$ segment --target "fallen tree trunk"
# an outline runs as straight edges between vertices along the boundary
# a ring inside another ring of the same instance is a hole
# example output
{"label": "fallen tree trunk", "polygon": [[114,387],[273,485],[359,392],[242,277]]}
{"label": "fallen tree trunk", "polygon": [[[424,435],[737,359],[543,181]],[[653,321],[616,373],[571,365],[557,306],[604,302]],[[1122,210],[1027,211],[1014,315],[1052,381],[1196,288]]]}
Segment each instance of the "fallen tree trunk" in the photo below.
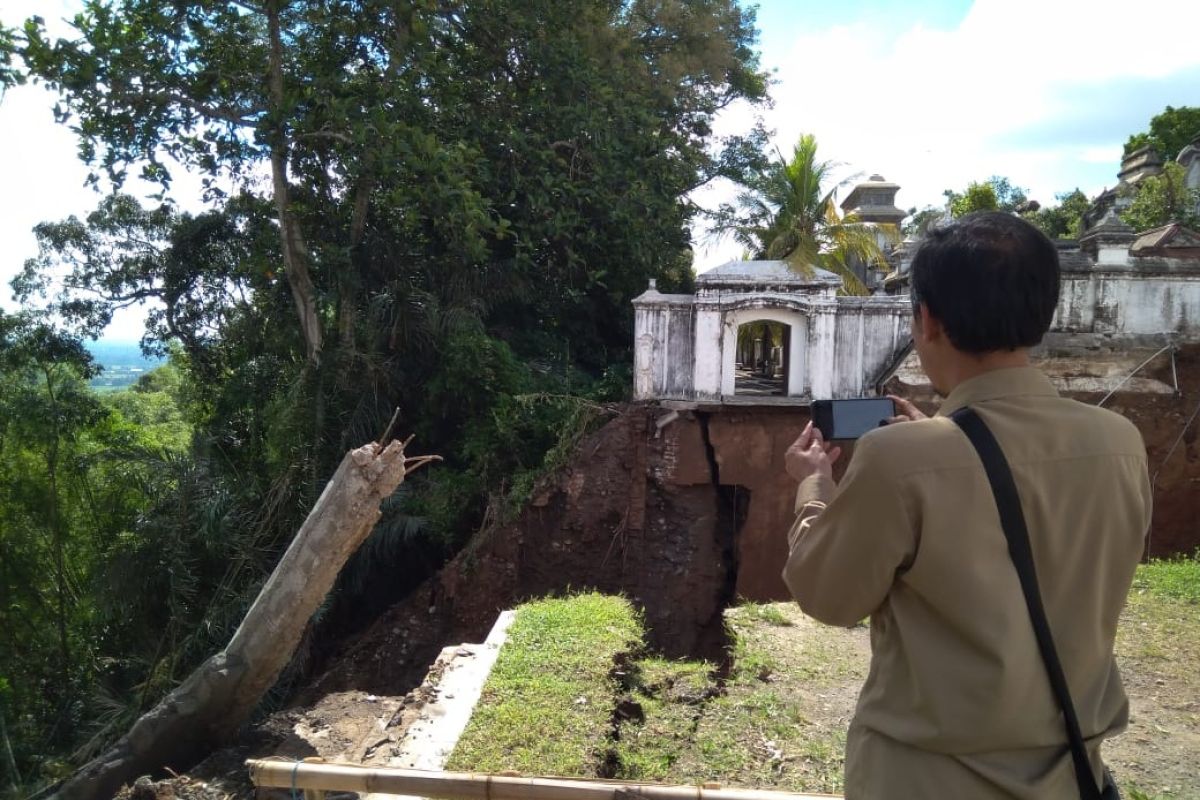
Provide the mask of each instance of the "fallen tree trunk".
{"label": "fallen tree trunk", "polygon": [[408,473],[436,457],[405,458],[405,444],[398,441],[384,447],[374,442],[347,454],[225,649],[206,661],[154,708],[141,717],[112,748],[83,767],[59,788],[56,797],[66,800],[99,800],[112,797],[122,784],[167,766],[188,767],[214,745],[232,737],[289,662],[313,613],[328,593],[346,560],[361,544],[381,516],[380,503],[394,492]]}

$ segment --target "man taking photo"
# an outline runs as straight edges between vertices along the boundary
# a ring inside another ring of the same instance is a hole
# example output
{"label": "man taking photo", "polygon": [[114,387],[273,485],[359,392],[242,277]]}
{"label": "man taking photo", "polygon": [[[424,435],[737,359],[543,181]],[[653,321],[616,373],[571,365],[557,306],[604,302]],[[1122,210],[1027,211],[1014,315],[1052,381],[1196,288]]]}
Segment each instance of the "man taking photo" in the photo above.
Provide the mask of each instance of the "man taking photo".
{"label": "man taking photo", "polygon": [[[846,741],[846,800],[945,798],[1080,798],[1089,771],[1093,791],[1107,780],[1100,755],[1100,742],[1126,728],[1129,708],[1113,656],[1116,627],[1150,523],[1151,499],[1143,440],[1131,422],[1114,413],[1060,397],[1050,381],[1030,364],[1029,351],[1048,330],[1059,298],[1059,267],[1056,247],[1037,229],[1013,215],[991,212],[970,215],[929,235],[912,262],[913,337],[922,368],[945,401],[932,419],[897,398],[902,417],[860,439],[844,477],[835,485],[832,467],[840,454],[811,424],[787,452],[787,469],[800,483],[784,579],[804,612],[827,624],[850,626],[869,616],[873,658]],[[1069,749],[1063,707],[1050,682],[1021,580],[1008,547],[1012,526],[1002,522],[992,481],[960,418],[972,412],[991,432],[1011,472],[1030,545],[1040,599],[1083,738],[1075,759]]]}

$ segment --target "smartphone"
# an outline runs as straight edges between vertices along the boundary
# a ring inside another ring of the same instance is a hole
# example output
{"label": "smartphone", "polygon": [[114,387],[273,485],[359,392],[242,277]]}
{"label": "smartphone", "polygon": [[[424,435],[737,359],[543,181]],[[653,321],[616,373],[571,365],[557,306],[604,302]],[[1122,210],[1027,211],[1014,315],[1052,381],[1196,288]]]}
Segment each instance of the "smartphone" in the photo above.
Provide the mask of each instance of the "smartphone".
{"label": "smartphone", "polygon": [[818,400],[813,402],[811,408],[813,421],[825,440],[853,440],[885,424],[888,419],[896,415],[895,405],[891,399],[885,397],[833,400]]}

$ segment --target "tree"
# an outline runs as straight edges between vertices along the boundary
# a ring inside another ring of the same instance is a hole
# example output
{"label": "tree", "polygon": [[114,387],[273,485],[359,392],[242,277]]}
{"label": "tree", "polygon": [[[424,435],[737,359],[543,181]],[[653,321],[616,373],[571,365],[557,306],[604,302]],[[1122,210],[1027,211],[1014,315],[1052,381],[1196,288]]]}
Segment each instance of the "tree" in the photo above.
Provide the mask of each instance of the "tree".
{"label": "tree", "polygon": [[1090,202],[1084,193],[1077,188],[1071,192],[1057,194],[1058,205],[1024,213],[1024,217],[1051,238],[1075,239],[1079,237],[1084,214],[1090,206]]}
{"label": "tree", "polygon": [[24,82],[24,74],[13,66],[13,57],[17,50],[15,32],[5,27],[0,22],[0,100],[2,100],[5,91],[9,86],[18,85]]}
{"label": "tree", "polygon": [[983,182],[971,182],[962,193],[947,189],[944,193],[950,205],[952,215],[956,218],[972,212],[996,210],[1013,212],[1018,210],[1027,200],[1026,191],[1012,185],[1007,177],[993,176]]}
{"label": "tree", "polygon": [[1200,138],[1200,107],[1183,106],[1176,108],[1168,105],[1163,111],[1151,118],[1148,131],[1131,135],[1125,144],[1124,151],[1126,155],[1145,146],[1152,146],[1166,162],[1173,161],[1184,147]]}
{"label": "tree", "polygon": [[909,209],[907,218],[902,227],[902,231],[905,236],[918,237],[924,235],[928,228],[945,215],[945,207],[926,206],[919,210],[915,207]]}
{"label": "tree", "polygon": [[732,236],[757,258],[786,260],[797,271],[811,270],[813,266],[833,272],[842,278],[845,291],[852,294],[867,294],[867,288],[851,268],[856,263],[883,268],[886,264],[880,238],[896,238],[894,226],[871,226],[860,223],[855,216],[840,217],[834,199],[838,186],[826,188],[832,166],[830,162],[818,160],[815,136],[803,135],[795,146],[790,159],[780,158],[746,182],[746,190],[738,197],[736,206],[724,205],[718,213],[717,230]]}
{"label": "tree", "polygon": [[[349,446],[378,436],[398,406],[403,425],[448,461],[388,504],[376,535],[401,543],[361,569],[400,591],[421,581],[485,522],[487,509],[522,501],[553,449],[573,441],[587,422],[579,399],[613,391],[630,359],[633,298],[655,277],[661,287],[688,287],[689,192],[717,177],[739,178],[762,160],[762,128],[722,139],[712,134],[715,115],[734,102],[763,100],[766,84],[754,51],[754,15],[731,0],[502,0],[170,3],[88,1],[69,40],[50,42],[33,19],[14,43],[31,74],[61,91],[60,118],[75,125],[98,187],[111,188],[136,169],[163,185],[163,198],[105,197],[90,216],[39,225],[39,250],[17,283],[27,306],[47,295],[55,313],[79,334],[95,332],[122,306],[145,301],[152,308],[144,346],[171,354],[180,409],[157,411],[147,397],[112,399],[95,454],[97,486],[126,489],[118,532],[96,527],[91,620],[104,630],[104,646],[87,651],[93,689],[119,702],[122,713],[104,716],[90,704],[43,757],[102,746],[227,638],[251,588],[264,578]],[[207,179],[210,208],[186,214],[170,203],[172,161]],[[360,615],[348,590],[334,595],[330,618]],[[144,431],[129,420],[161,420],[162,429]],[[20,742],[42,741],[34,728],[21,730]],[[24,776],[36,758],[17,755]]]}
{"label": "tree", "polygon": [[952,216],[956,218],[972,213],[982,211],[993,211],[998,210],[999,206],[995,190],[990,184],[971,182],[964,192],[960,193],[947,190],[946,194]]}
{"label": "tree", "polygon": [[[480,263],[489,259],[533,272],[527,277],[551,291],[598,300],[615,293],[620,312],[665,248],[677,253],[686,243],[688,209],[678,198],[716,175],[737,173],[751,152],[737,136],[712,153],[711,119],[736,98],[762,99],[766,86],[752,50],[754,16],[730,0],[610,3],[587,0],[523,3],[495,0],[449,5],[426,0],[342,2],[321,5],[275,0],[164,5],[154,0],[127,0],[117,6],[90,0],[75,20],[79,38],[50,43],[36,18],[26,24],[23,55],[31,73],[62,92],[61,117],[77,119],[83,157],[118,186],[128,169],[140,164],[145,175],[169,185],[167,154],[205,175],[214,193],[220,176],[248,176],[256,164],[269,163],[280,258],[309,364],[316,364],[332,331],[349,347],[361,324],[366,273],[379,269],[368,246],[374,224],[392,221],[408,241],[423,239],[441,248],[461,266],[452,280],[480,280]],[[631,259],[595,253],[590,243],[612,245],[623,230]],[[424,258],[418,247],[403,257]]]}
{"label": "tree", "polygon": [[1131,204],[1119,214],[1123,220],[1139,232],[1164,225],[1170,222],[1177,222],[1194,229],[1200,228],[1200,190],[1189,188],[1186,183],[1186,172],[1180,164],[1172,162],[1166,164],[1161,174],[1145,178],[1137,184]]}
{"label": "tree", "polygon": [[17,745],[11,768],[28,775],[39,750],[72,744],[94,670],[92,629],[94,609],[87,596],[98,549],[97,543],[118,526],[129,522],[127,503],[109,493],[96,468],[97,444],[111,432],[111,414],[89,391],[85,381],[98,371],[81,343],[36,314],[7,315],[0,311],[0,672],[8,681],[1,711],[13,726]]}
{"label": "tree", "polygon": [[150,712],[139,718],[132,730],[104,755],[93,760],[59,789],[58,796],[66,800],[113,796],[121,786],[147,771],[173,763],[182,765],[203,754],[205,747],[230,738],[278,677],[296,649],[312,615],[328,593],[343,565],[381,517],[380,505],[393,494],[406,475],[437,456],[406,458],[403,443],[395,440],[386,446],[373,442],[349,452],[226,647],[190,675],[188,679]]}

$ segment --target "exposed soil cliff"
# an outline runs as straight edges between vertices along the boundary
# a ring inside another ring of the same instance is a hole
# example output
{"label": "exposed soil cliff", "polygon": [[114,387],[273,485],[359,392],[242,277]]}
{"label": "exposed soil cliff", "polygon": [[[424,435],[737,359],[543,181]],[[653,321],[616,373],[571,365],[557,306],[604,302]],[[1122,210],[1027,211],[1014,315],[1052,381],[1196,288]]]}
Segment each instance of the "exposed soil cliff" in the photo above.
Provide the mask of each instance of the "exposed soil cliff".
{"label": "exposed soil cliff", "polygon": [[[793,518],[794,484],[784,473],[783,454],[809,419],[806,408],[728,406],[706,410],[675,410],[650,404],[629,406],[582,444],[566,468],[545,483],[527,508],[508,524],[496,526],[448,564],[443,571],[381,617],[328,671],[314,691],[348,688],[388,693],[415,683],[442,643],[481,637],[498,611],[526,598],[580,589],[625,593],[644,610],[654,646],[669,654],[719,658],[724,641],[719,612],[737,596],[758,600],[787,599],[779,574],[785,555],[785,534]],[[1149,543],[1153,556],[1190,552],[1200,545],[1200,491],[1199,419],[1183,433],[1200,400],[1200,350],[1192,348],[1178,352],[1174,375],[1168,358],[1146,368],[1143,378],[1172,384],[1177,374],[1181,394],[1117,393],[1105,405],[1133,420],[1145,436],[1157,505]],[[1099,392],[1070,393],[1083,402],[1098,402]],[[916,397],[932,411],[929,397]]]}

